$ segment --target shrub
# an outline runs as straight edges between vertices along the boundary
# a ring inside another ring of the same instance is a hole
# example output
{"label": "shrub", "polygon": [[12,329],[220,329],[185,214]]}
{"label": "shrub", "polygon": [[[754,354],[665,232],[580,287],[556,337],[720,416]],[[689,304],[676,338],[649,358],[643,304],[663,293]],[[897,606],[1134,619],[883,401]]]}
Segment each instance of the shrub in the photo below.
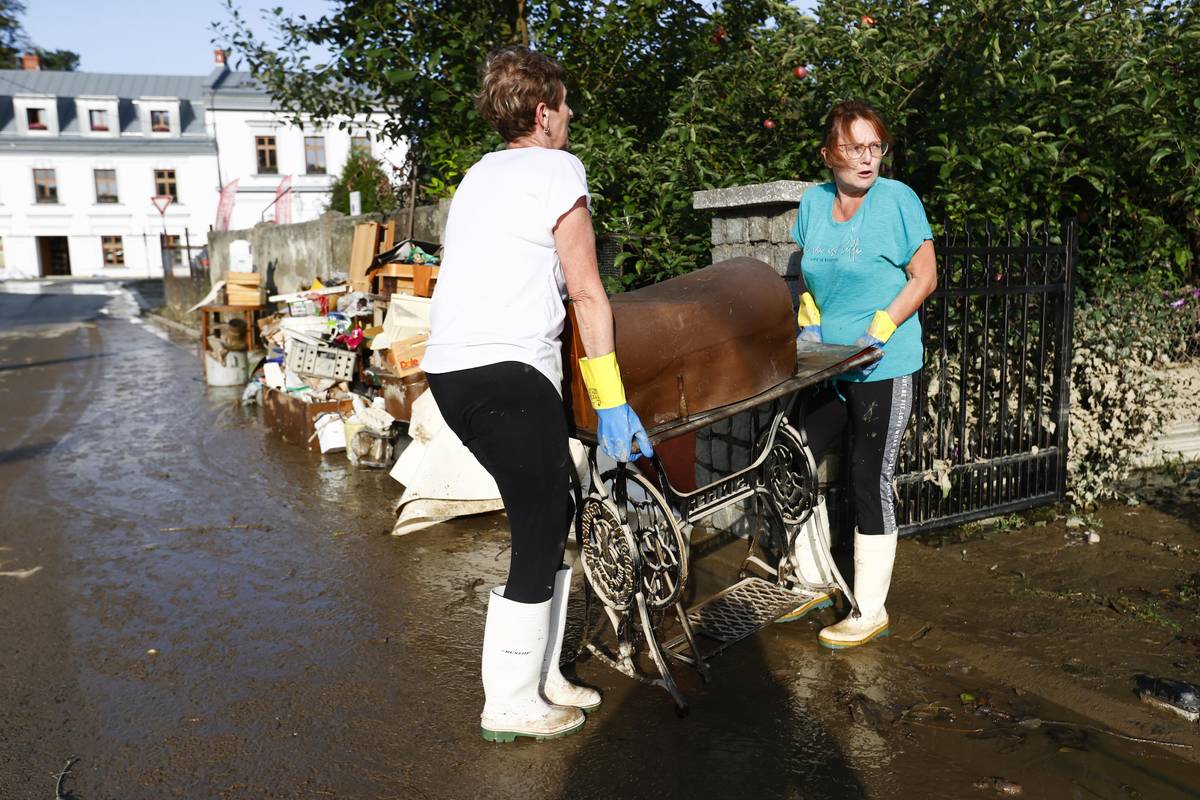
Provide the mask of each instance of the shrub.
{"label": "shrub", "polygon": [[[1074,504],[1087,509],[1102,499],[1115,497],[1117,483],[1128,476],[1136,458],[1165,424],[1194,404],[1195,400],[1171,391],[1162,369],[1189,357],[1189,342],[1196,341],[1199,303],[1192,293],[1165,296],[1155,291],[1126,289],[1095,298],[1079,299],[1076,306],[1072,369],[1070,447],[1068,466],[1068,495]],[[1173,300],[1185,301],[1172,307]]]}
{"label": "shrub", "polygon": [[367,214],[379,212],[385,213],[395,211],[400,204],[391,181],[380,163],[368,153],[352,151],[342,170],[333,183],[328,208],[346,214],[350,213],[349,195],[353,191],[360,192],[362,204],[362,213]]}

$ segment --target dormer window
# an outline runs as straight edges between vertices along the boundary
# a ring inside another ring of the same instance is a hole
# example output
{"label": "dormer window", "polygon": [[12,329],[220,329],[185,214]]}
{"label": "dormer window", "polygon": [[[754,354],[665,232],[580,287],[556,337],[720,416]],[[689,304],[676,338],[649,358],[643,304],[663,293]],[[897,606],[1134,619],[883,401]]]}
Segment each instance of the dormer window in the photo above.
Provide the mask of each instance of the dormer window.
{"label": "dormer window", "polygon": [[89,111],[90,130],[95,131],[109,131],[108,116],[107,110],[94,110]]}
{"label": "dormer window", "polygon": [[152,132],[170,132],[171,129],[169,112],[165,110],[150,110],[150,116],[151,128]]}
{"label": "dormer window", "polygon": [[27,126],[29,130],[47,130],[46,119],[46,112],[44,108],[30,107],[26,109]]}

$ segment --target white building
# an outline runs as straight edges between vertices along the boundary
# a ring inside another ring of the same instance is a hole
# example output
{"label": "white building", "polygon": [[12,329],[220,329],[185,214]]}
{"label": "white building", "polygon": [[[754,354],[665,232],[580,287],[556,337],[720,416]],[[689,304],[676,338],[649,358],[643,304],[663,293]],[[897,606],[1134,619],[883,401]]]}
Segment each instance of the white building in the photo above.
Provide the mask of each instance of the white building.
{"label": "white building", "polygon": [[[353,147],[368,149],[381,161],[399,168],[406,148],[378,140],[368,119],[341,131],[336,125],[295,127],[276,112],[270,96],[245,73],[231,71],[218,50],[216,67],[208,77],[105,74],[40,70],[36,57],[25,56],[23,70],[0,70],[0,279],[61,275],[132,277],[161,276],[164,258],[183,264],[188,243],[197,252],[216,222],[222,186],[234,198],[228,229],[248,228],[262,222],[298,222],[315,218],[325,210],[332,182]],[[173,198],[161,216],[153,200],[156,196]],[[291,190],[275,198],[290,181]]]}

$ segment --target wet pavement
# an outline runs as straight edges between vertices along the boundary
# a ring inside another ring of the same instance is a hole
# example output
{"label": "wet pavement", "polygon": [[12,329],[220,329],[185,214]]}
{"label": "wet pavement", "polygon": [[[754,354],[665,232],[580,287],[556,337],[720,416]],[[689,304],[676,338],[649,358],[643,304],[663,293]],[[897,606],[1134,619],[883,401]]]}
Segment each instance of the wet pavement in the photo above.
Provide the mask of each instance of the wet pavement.
{"label": "wet pavement", "polygon": [[[978,692],[984,682],[961,657],[906,634],[854,654],[824,652],[814,639],[823,618],[769,629],[715,660],[711,684],[680,675],[694,707],[680,720],[664,692],[617,675],[591,658],[579,661],[578,676],[603,691],[605,702],[579,734],[549,743],[488,744],[478,736],[478,663],[487,589],[502,581],[507,562],[505,518],[491,514],[399,538],[390,535],[399,488],[383,471],[354,470],[342,455],[319,456],[277,440],[238,399],[240,390],[206,388],[193,345],[141,322],[136,300],[117,286],[56,284],[51,294],[0,290],[0,610],[0,799],[50,798],[58,771],[76,757],[63,789],[78,800],[161,798],[949,798],[1006,796],[1006,780],[1032,798],[1180,798],[1200,795],[1196,760],[1080,728],[1090,720],[1035,696],[987,683],[991,706],[1012,716],[1064,721],[1064,726],[1015,727],[962,705],[961,692]],[[716,558],[700,572],[722,573]]]}

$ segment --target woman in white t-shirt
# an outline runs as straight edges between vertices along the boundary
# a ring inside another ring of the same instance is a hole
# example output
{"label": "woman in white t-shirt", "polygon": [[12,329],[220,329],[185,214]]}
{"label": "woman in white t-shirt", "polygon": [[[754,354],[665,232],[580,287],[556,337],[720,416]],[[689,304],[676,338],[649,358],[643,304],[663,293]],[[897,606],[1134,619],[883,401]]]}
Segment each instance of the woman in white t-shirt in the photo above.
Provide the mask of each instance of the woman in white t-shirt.
{"label": "woman in white t-shirt", "polygon": [[487,154],[468,171],[456,191],[447,220],[442,265],[432,305],[430,336],[422,366],[445,422],[496,480],[510,522],[512,541],[508,582],[490,592],[481,663],[486,702],[481,717],[482,736],[491,741],[512,741],[515,737],[552,738],[577,730],[602,699],[596,690],[569,683],[558,670],[572,570],[562,564],[565,541],[573,516],[569,491],[568,427],[562,400],[561,334],[565,317],[564,299],[572,300],[585,353],[579,365],[598,417],[601,448],[616,460],[627,461],[635,438],[643,455],[653,454],[645,430],[625,399],[615,358],[611,310],[598,273],[584,166],[566,150],[570,117],[562,67],[546,56],[516,45],[489,55],[477,101],[481,114],[507,142],[506,149]]}

